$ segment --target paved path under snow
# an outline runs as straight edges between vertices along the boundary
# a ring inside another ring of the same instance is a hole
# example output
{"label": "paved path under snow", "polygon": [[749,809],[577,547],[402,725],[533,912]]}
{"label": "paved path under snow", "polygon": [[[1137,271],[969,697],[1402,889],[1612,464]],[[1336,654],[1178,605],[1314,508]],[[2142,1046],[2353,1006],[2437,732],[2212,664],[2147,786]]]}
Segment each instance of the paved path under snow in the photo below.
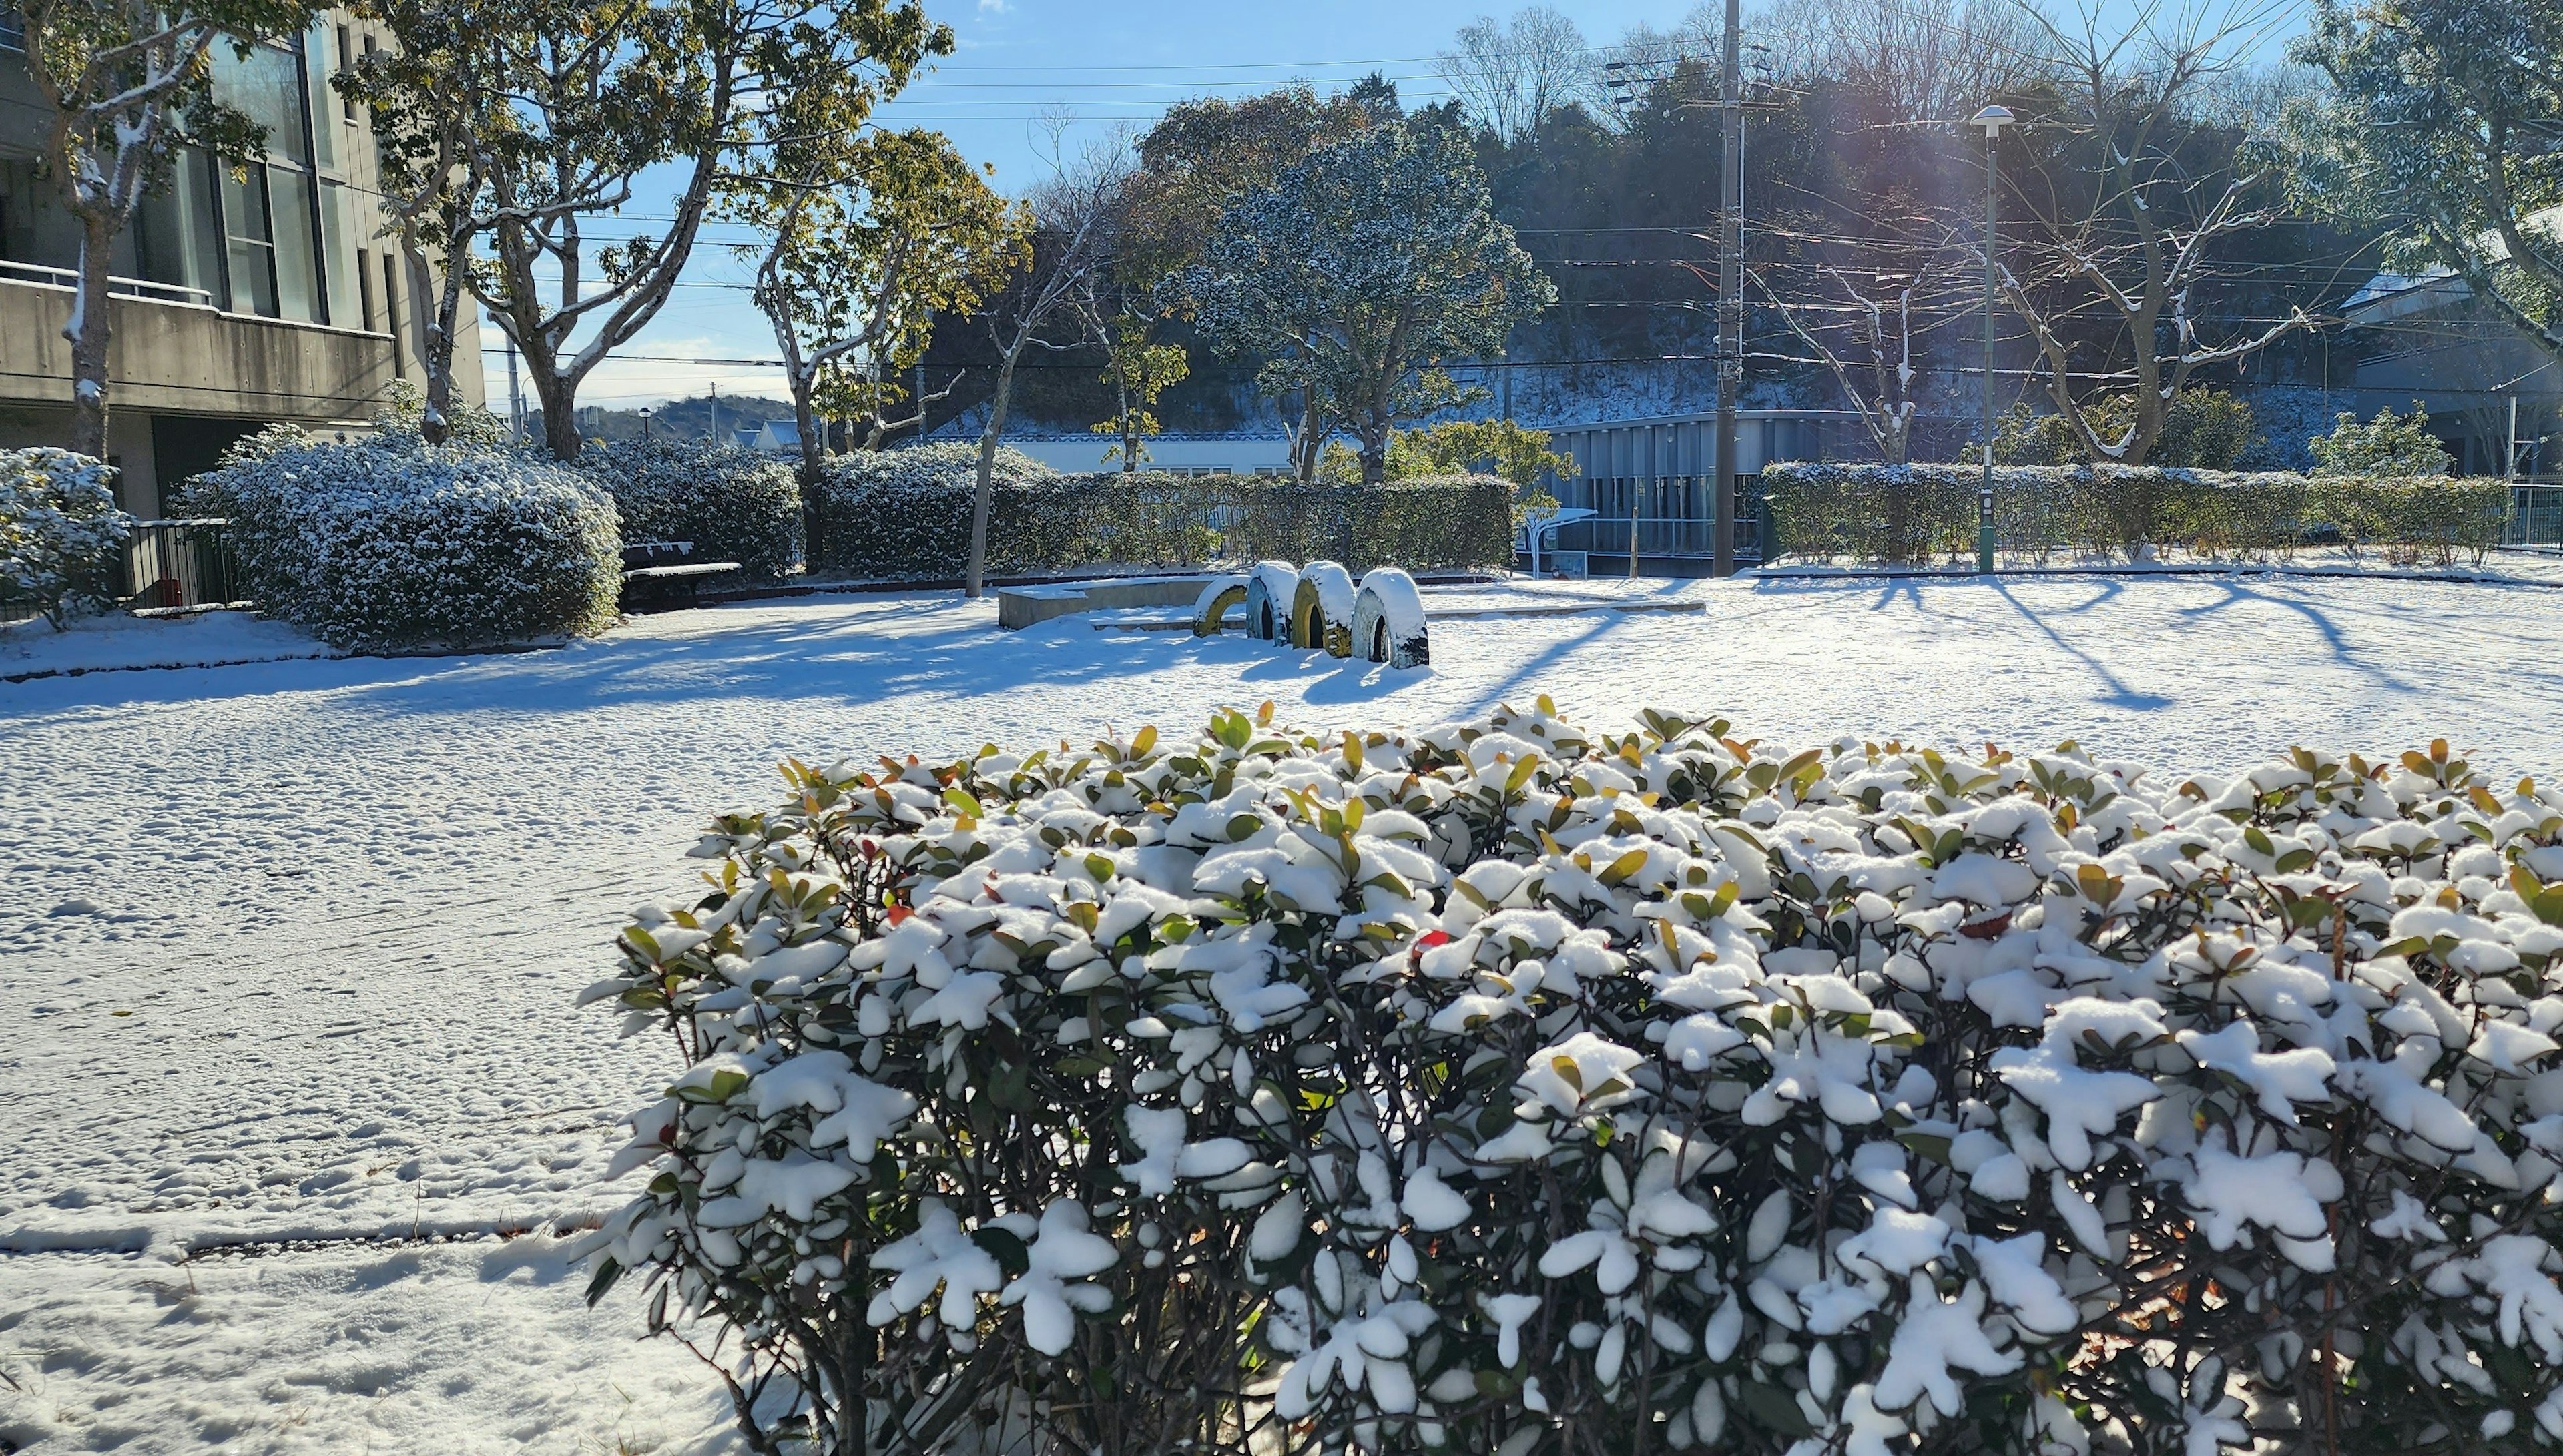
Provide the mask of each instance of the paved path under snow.
{"label": "paved path under snow", "polygon": [[[633,1346],[630,1300],[589,1319],[549,1242],[237,1256],[173,1270],[165,1256],[192,1245],[524,1227],[601,1210],[614,1123],[670,1070],[657,1045],[618,1045],[571,1006],[628,907],[678,890],[690,869],[679,856],[706,815],[770,798],[773,759],[1081,739],[1107,725],[1189,727],[1217,706],[1275,699],[1300,723],[1425,723],[1546,690],[1572,715],[1616,725],[1642,706],[1728,714],[1744,734],[1804,742],[1836,734],[2042,747],[2064,738],[2177,772],[2232,770],[2297,741],[2377,753],[2446,737],[2506,773],[2563,771],[2563,592],[2398,582],[2078,578],[2015,581],[1579,587],[1697,599],[1702,611],[1444,623],[1431,670],[1399,671],[1178,635],[1101,633],[1073,618],[1019,635],[995,632],[992,609],[941,597],[826,599],[669,615],[560,651],[471,658],[338,660],[91,675],[0,686],[0,1086],[13,1117],[0,1162],[1,1367],[40,1393],[0,1397],[0,1438],[158,1449],[503,1449],[600,1439],[628,1420],[690,1450],[719,1429],[718,1403],[666,1349]],[[549,1336],[516,1358],[539,1400],[456,1384],[484,1342],[472,1312],[509,1309]]]}

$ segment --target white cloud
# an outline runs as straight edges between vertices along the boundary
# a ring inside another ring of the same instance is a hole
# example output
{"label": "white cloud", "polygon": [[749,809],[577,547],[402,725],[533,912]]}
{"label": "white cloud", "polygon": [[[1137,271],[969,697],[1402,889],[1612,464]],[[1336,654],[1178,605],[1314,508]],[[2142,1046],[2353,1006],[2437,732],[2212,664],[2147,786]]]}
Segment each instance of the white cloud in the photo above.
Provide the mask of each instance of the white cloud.
{"label": "white cloud", "polygon": [[983,16],[1001,16],[1011,13],[1013,7],[1008,0],[977,0],[977,12]]}

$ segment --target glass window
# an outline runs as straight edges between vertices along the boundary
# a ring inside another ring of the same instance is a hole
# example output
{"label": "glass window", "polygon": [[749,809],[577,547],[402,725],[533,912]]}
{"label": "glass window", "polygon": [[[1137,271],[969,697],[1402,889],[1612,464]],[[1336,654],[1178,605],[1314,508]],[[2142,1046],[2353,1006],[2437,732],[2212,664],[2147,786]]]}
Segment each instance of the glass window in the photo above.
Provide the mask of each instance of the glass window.
{"label": "glass window", "polygon": [[136,219],[139,265],[142,277],[204,290],[210,300],[219,297],[221,286],[221,239],[213,210],[213,168],[202,149],[188,148],[175,151],[165,189],[143,200]]}
{"label": "glass window", "polygon": [[271,236],[274,241],[280,316],[304,321],[319,321],[324,317],[320,281],[314,251],[312,183],[308,176],[279,167],[267,168],[270,209]]}
{"label": "glass window", "polygon": [[297,60],[293,52],[266,45],[254,46],[244,58],[226,41],[212,47],[214,97],[219,101],[240,110],[265,129],[267,153],[302,164],[308,163],[303,112],[303,85]]}
{"label": "glass window", "polygon": [[319,186],[324,256],[322,270],[326,278],[330,322],[337,327],[359,329],[371,326],[361,284],[364,259],[351,220],[351,200],[344,185],[324,179]]}
{"label": "glass window", "polygon": [[25,36],[23,18],[13,9],[0,7],[0,49],[25,52]]}
{"label": "glass window", "polygon": [[274,236],[268,206],[265,166],[254,164],[239,170],[225,169],[222,186],[223,213],[226,229],[233,311],[251,312],[272,317],[278,314]]}
{"label": "glass window", "polygon": [[302,48],[309,93],[308,101],[316,163],[323,171],[336,171],[339,165],[336,127],[327,121],[337,106],[330,80],[333,70],[331,58],[343,49],[344,27],[333,28],[325,21],[315,22],[304,37]]}

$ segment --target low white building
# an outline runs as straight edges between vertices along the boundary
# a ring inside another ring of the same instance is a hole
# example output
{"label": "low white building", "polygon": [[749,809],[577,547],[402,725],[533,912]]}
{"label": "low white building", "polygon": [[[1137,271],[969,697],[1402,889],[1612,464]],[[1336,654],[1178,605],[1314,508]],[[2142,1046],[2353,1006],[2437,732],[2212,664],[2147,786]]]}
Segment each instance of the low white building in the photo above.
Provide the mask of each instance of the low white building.
{"label": "low white building", "polygon": [[[1280,434],[1265,436],[1227,435],[1172,435],[1152,437],[1143,442],[1146,455],[1141,468],[1179,474],[1286,474],[1290,468],[1287,442]],[[1105,455],[1117,448],[1118,438],[1089,434],[1008,436],[1002,443],[1062,472],[1081,473],[1119,468],[1117,459],[1106,461]]]}

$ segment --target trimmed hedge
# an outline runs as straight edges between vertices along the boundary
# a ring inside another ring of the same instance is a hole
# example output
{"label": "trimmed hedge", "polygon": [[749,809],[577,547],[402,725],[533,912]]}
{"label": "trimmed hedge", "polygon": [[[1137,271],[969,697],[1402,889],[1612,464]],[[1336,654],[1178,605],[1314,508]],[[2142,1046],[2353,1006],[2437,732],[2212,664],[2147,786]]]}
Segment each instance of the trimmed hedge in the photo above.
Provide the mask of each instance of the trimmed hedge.
{"label": "trimmed hedge", "polygon": [[[2137,560],[2147,549],[2180,548],[2208,556],[2292,552],[2303,545],[2335,542],[2380,550],[2398,562],[2452,565],[2461,552],[2478,558],[2497,542],[2510,503],[2507,482],[2489,478],[2306,476],[2283,472],[2238,473],[2146,467],[1997,467],[1996,535],[2006,549],[2036,552],[2114,552]],[[1766,497],[1778,513],[1778,542],[1788,555],[1897,564],[1972,553],[1976,540],[1981,468],[1962,464],[1888,465],[1780,463],[1761,472]]]}
{"label": "trimmed hedge", "polygon": [[232,542],[252,595],[265,612],[345,647],[472,646],[516,642],[594,632],[614,620],[621,575],[616,509],[610,496],[580,472],[518,454],[419,444],[414,437],[389,436],[350,444],[320,443],[290,427],[274,427],[236,449],[188,488],[192,510],[230,518]]}
{"label": "trimmed hedge", "polygon": [[772,581],[788,574],[802,559],[802,501],[794,470],[787,463],[735,446],[687,441],[592,445],[580,457],[579,468],[613,496],[621,517],[623,538],[629,542],[683,541],[693,543],[698,559],[738,561],[745,576]]}
{"label": "trimmed hedge", "polygon": [[[1369,486],[1313,486],[1250,475],[1183,476],[1154,472],[1060,475],[1014,452],[1003,451],[991,507],[987,569],[1000,576],[1104,568],[1188,568],[1220,560],[1337,559],[1356,572],[1381,564],[1428,570],[1492,567],[1511,560],[1510,485],[1492,476],[1440,476]],[[967,565],[976,447],[947,446],[838,457],[811,496],[813,568],[878,579],[935,579],[959,576]]]}

